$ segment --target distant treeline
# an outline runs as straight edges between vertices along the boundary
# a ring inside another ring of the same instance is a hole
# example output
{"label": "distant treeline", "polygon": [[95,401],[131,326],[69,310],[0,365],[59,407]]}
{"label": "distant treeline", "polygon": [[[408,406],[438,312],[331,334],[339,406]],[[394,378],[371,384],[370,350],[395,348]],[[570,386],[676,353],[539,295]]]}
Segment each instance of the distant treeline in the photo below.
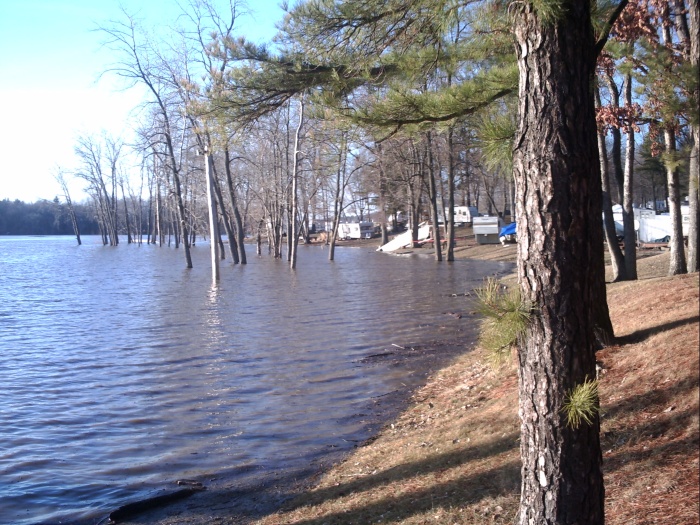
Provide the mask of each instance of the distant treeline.
{"label": "distant treeline", "polygon": [[[0,200],[0,235],[73,235],[74,233],[67,206],[56,198],[52,201],[42,200],[32,203],[28,203],[18,200],[13,201],[8,199]],[[94,208],[90,205],[73,203],[73,206],[79,226],[81,234],[86,235],[100,234],[99,226],[95,216]]]}

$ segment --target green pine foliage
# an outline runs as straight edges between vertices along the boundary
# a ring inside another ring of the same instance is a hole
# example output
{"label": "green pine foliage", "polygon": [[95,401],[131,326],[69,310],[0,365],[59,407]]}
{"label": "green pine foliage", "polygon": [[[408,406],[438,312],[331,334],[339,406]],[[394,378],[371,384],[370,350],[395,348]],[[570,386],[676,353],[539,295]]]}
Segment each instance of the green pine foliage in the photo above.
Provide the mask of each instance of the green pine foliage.
{"label": "green pine foliage", "polygon": [[595,417],[599,410],[598,381],[586,379],[584,382],[578,385],[566,394],[562,410],[565,417],[567,425],[571,428],[576,429],[583,423],[592,424]]}
{"label": "green pine foliage", "polygon": [[513,104],[502,103],[504,104],[493,104],[487,112],[483,112],[476,128],[476,134],[477,143],[480,147],[486,167],[494,171],[510,175],[512,171],[513,153],[513,143],[517,127],[516,116],[517,112]]}
{"label": "green pine foliage", "polygon": [[513,288],[507,287],[495,279],[489,277],[482,288],[475,290],[478,300],[477,311],[486,318],[482,324],[479,343],[489,354],[494,364],[499,365],[508,360],[511,354],[511,350],[517,343],[524,333],[532,314],[533,308],[531,304],[523,300],[518,287]]}

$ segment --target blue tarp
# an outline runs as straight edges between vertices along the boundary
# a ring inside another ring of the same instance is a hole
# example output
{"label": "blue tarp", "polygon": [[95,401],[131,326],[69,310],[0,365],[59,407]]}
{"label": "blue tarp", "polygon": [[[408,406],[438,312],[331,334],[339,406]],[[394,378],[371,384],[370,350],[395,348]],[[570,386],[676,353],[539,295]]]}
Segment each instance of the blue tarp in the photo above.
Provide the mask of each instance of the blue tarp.
{"label": "blue tarp", "polygon": [[514,222],[510,224],[505,226],[500,230],[499,237],[502,237],[508,235],[515,235],[516,233],[516,223]]}

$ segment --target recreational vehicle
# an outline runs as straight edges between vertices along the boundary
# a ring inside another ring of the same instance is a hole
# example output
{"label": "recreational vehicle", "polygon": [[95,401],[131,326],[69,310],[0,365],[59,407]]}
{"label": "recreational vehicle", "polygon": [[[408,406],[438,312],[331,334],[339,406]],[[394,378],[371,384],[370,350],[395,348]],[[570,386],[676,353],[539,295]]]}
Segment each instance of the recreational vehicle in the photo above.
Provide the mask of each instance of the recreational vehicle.
{"label": "recreational vehicle", "polygon": [[364,222],[352,223],[342,223],[338,225],[338,238],[343,239],[369,239],[373,237],[374,233],[374,223],[370,221],[362,221]]}
{"label": "recreational vehicle", "polygon": [[[476,207],[472,206],[455,206],[454,211],[454,222],[455,226],[459,227],[472,224],[473,218],[478,216],[479,214]],[[445,208],[444,212],[444,216],[449,216],[449,208]]]}

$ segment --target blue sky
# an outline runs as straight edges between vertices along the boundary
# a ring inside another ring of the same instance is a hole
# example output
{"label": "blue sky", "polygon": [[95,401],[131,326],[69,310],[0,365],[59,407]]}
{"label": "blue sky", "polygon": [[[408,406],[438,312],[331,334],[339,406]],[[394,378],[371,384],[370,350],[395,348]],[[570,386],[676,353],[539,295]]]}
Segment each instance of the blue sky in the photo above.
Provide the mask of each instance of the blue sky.
{"label": "blue sky", "polygon": [[[176,0],[0,0],[0,200],[7,198],[33,202],[38,199],[53,199],[60,191],[53,178],[57,166],[69,171],[76,165],[73,150],[78,134],[98,134],[103,130],[117,136],[128,136],[130,111],[140,102],[141,90],[122,91],[119,78],[109,75],[99,78],[101,73],[115,60],[109,51],[100,45],[105,36],[94,30],[97,25],[119,18],[121,4],[129,13],[137,13],[147,26],[170,25],[180,11]],[[251,0],[249,6],[253,16],[241,20],[239,33],[259,42],[270,40],[275,32],[275,23],[284,16],[277,0]],[[71,192],[79,193],[82,184],[71,184]],[[220,0],[224,9],[229,2]]]}

